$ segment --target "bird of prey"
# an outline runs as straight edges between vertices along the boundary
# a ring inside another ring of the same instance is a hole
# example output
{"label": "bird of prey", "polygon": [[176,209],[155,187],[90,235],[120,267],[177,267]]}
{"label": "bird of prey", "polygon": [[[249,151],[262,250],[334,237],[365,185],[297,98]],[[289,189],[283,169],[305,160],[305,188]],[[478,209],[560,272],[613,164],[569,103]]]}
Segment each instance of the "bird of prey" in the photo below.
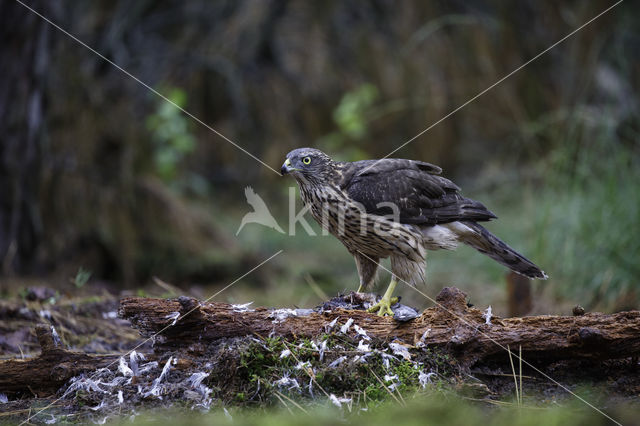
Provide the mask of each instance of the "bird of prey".
{"label": "bird of prey", "polygon": [[381,300],[368,310],[379,315],[394,315],[391,306],[397,299],[391,297],[399,279],[413,286],[423,281],[426,262],[426,250],[453,249],[460,243],[467,244],[510,269],[531,279],[546,279],[547,275],[536,265],[514,250],[478,223],[496,218],[483,204],[460,195],[460,187],[440,175],[442,168],[425,162],[403,159],[366,160],[353,162],[335,162],[322,151],[311,148],[299,148],[288,153],[281,170],[282,175],[291,174],[299,185],[302,200],[318,223],[341,241],[354,257],[360,281],[359,293],[373,284],[380,259],[390,257],[392,279]]}
{"label": "bird of prey", "polygon": [[246,223],[257,223],[274,229],[283,234],[284,232],[270,212],[266,204],[259,195],[257,195],[251,187],[247,186],[245,189],[245,196],[248,204],[253,207],[254,211],[245,214],[237,231],[236,236],[238,235]]}

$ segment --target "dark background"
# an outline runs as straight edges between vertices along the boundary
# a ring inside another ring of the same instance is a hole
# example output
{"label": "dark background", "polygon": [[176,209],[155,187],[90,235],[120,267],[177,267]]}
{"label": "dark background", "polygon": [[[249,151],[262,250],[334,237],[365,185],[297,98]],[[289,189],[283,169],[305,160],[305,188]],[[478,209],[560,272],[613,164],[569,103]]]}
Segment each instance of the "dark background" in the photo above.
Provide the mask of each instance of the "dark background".
{"label": "dark background", "polygon": [[[249,185],[264,199],[282,228],[288,229],[290,179],[282,178],[12,0],[2,0],[0,6],[0,282],[3,296],[32,284],[44,284],[66,292],[82,291],[84,284],[116,290],[159,291],[152,278],[157,277],[195,295],[206,297],[280,249],[285,252],[220,297],[224,300],[312,306],[326,295],[358,287],[352,258],[333,237],[309,237],[299,226],[294,237],[251,223],[235,236],[241,219],[249,210],[243,191]],[[339,160],[354,160],[384,156],[614,3],[605,1],[370,1],[80,1],[48,0],[26,3],[277,170],[291,148],[316,146]],[[640,9],[635,2],[624,2],[393,155],[436,163],[471,197],[482,201],[501,218],[489,228],[549,272],[550,281],[534,283],[535,312],[559,312],[576,303],[608,311],[638,306],[640,199],[638,88],[640,81]],[[504,302],[504,268],[464,247],[455,253],[435,253],[429,257],[427,292],[433,296],[444,285],[459,285],[478,303],[495,305],[499,314]],[[400,292],[418,305],[427,303],[406,288]]]}

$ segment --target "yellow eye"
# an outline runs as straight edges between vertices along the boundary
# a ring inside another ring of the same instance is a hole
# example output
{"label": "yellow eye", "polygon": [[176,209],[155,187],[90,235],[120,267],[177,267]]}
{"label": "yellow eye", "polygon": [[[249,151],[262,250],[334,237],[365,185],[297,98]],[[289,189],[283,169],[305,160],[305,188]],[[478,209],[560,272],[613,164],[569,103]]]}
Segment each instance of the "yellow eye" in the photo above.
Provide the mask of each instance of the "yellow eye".
{"label": "yellow eye", "polygon": [[311,162],[311,158],[309,157],[304,157],[303,160],[302,160],[305,165],[309,165]]}

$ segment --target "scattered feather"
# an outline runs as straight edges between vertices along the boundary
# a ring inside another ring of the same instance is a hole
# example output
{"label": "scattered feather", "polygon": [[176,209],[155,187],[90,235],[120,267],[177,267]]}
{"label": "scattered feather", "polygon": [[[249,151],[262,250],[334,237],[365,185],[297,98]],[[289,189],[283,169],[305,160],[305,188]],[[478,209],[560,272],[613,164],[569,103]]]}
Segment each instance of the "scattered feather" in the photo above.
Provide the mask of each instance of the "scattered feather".
{"label": "scattered feather", "polygon": [[431,331],[431,328],[429,328],[425,330],[420,339],[416,344],[416,347],[421,348],[425,346],[425,341]]}
{"label": "scattered feather", "polygon": [[195,406],[200,407],[209,410],[212,400],[210,396],[213,390],[201,383],[203,379],[209,375],[209,373],[200,372],[192,374],[188,380],[191,382],[192,386],[202,398],[202,401]]}
{"label": "scattered feather", "polygon": [[279,359],[285,358],[291,355],[291,351],[288,349],[284,349],[281,353]]}
{"label": "scattered feather", "polygon": [[300,386],[297,380],[289,377],[285,374],[282,378],[272,383],[280,388],[286,387],[288,390],[295,389],[300,389]]}
{"label": "scattered feather", "polygon": [[398,358],[393,355],[388,354],[383,352],[379,352],[381,356],[383,359],[388,361],[393,360],[398,361]]}
{"label": "scattered feather", "polygon": [[390,375],[388,374],[384,376],[384,381],[387,382],[393,382],[398,380],[399,379],[398,375]]}
{"label": "scattered feather", "polygon": [[354,363],[366,363],[367,358],[375,353],[373,352],[369,352],[362,355],[355,355],[352,361]]}
{"label": "scattered feather", "polygon": [[168,373],[171,367],[171,364],[173,360],[173,355],[167,361],[163,368],[162,372],[158,378],[154,380],[151,389],[145,393],[145,397],[151,395],[160,397],[161,390],[160,385],[162,381]]}
{"label": "scattered feather", "polygon": [[342,406],[341,402],[338,399],[334,394],[330,394],[330,401],[339,408],[343,407]]}
{"label": "scattered feather", "polygon": [[311,367],[311,365],[309,361],[303,361],[305,362],[300,361],[295,367],[295,369],[299,370],[303,369],[307,369]]}
{"label": "scattered feather", "polygon": [[386,371],[390,369],[390,363],[389,358],[383,357],[383,365]]}
{"label": "scattered feather", "polygon": [[398,375],[392,375],[386,374],[383,379],[386,382],[384,383],[388,382],[390,383],[387,387],[390,391],[394,391],[400,384],[401,383],[399,379]]}
{"label": "scattered feather", "polygon": [[212,400],[209,395],[214,391],[212,389],[206,386],[201,384],[196,388],[203,398],[203,402],[200,405],[206,409],[208,410],[210,407]]}
{"label": "scattered feather", "polygon": [[115,311],[111,311],[109,312],[103,312],[102,314],[102,318],[105,319],[116,319],[117,317],[117,312]]}
{"label": "scattered feather", "polygon": [[180,316],[180,312],[172,312],[164,317],[164,318],[172,320],[171,326],[175,325]]}
{"label": "scattered feather", "polygon": [[123,394],[122,390],[119,390],[117,396],[118,400],[118,404],[122,404],[124,401]]}
{"label": "scattered feather", "polygon": [[120,357],[119,359],[119,363],[118,370],[125,377],[134,375],[133,370],[128,366],[126,361],[125,361],[124,357]]}
{"label": "scattered feather", "polygon": [[357,333],[357,334],[361,336],[366,340],[370,340],[370,338],[367,334],[366,330],[365,330],[356,324],[354,324],[354,329]]}
{"label": "scattered feather", "polygon": [[344,334],[346,334],[353,323],[355,321],[351,318],[349,318],[345,324],[340,328],[340,332]]}
{"label": "scattered feather", "polygon": [[419,374],[419,383],[423,389],[429,384],[433,383],[432,382],[431,377],[436,376],[435,372],[424,373],[422,370]]}
{"label": "scattered feather", "polygon": [[112,381],[109,382],[99,381],[100,385],[101,385],[113,388],[114,387],[119,386],[127,379],[124,377],[114,377]]}
{"label": "scattered feather", "polygon": [[209,373],[201,372],[196,372],[191,375],[188,380],[193,388],[198,388],[201,384],[204,379],[209,376]]}
{"label": "scattered feather", "polygon": [[90,378],[85,377],[84,375],[80,375],[72,378],[69,386],[63,395],[63,398],[70,394],[74,393],[78,390],[83,390],[87,392],[91,392],[110,393],[99,386],[103,383],[99,380],[95,381]]}
{"label": "scattered feather", "polygon": [[52,316],[51,317],[51,312],[48,310],[40,310],[39,312],[39,316],[45,319],[49,319],[50,320]]}
{"label": "scattered feather", "polygon": [[327,344],[327,340],[326,340],[322,342],[319,349],[319,361],[322,362],[324,357],[324,354],[326,350]]}
{"label": "scattered feather", "polygon": [[52,325],[50,326],[54,344],[57,348],[58,347],[62,345],[62,344],[61,340],[54,326]]}
{"label": "scattered feather", "polygon": [[103,399],[98,406],[92,407],[88,407],[89,409],[93,411],[97,411],[101,409],[105,406],[105,402]]}
{"label": "scattered feather", "polygon": [[8,402],[8,398],[6,394],[2,393],[0,393],[0,403],[4,403],[3,404]]}
{"label": "scattered feather", "polygon": [[157,368],[159,364],[158,363],[157,361],[153,361],[140,366],[139,371],[139,373],[144,373],[150,370]]}
{"label": "scattered feather", "polygon": [[284,309],[278,309],[274,310],[270,313],[269,318],[273,318],[275,319],[271,322],[274,323],[279,323],[283,321],[287,318],[291,316],[297,316],[297,314],[296,310],[287,308],[282,308]]}
{"label": "scattered feather", "polygon": [[330,394],[329,398],[332,403],[339,408],[342,408],[342,404],[345,403],[349,404],[353,401],[352,400],[351,398],[345,398],[343,397],[339,398],[334,395],[335,394]]}
{"label": "scattered feather", "polygon": [[254,301],[243,304],[231,304],[233,312],[252,312],[255,310],[248,307],[253,303],[253,302]]}
{"label": "scattered feather", "polygon": [[337,322],[338,318],[337,316],[336,318],[329,323],[330,324],[325,325],[325,332],[328,333],[334,328]]}
{"label": "scattered feather", "polygon": [[361,339],[363,340],[360,340],[358,345],[357,350],[363,352],[370,352],[371,350],[368,344],[364,344],[365,339]]}
{"label": "scattered feather", "polygon": [[140,373],[138,363],[138,359],[142,360],[146,360],[143,354],[138,354],[135,350],[130,353],[130,367],[134,376],[139,376]]}
{"label": "scattered feather", "polygon": [[328,365],[329,368],[333,368],[337,367],[344,362],[347,358],[346,356],[340,356],[340,357],[336,359]]}
{"label": "scattered feather", "polygon": [[484,312],[482,316],[485,318],[485,324],[488,325],[492,325],[491,321],[492,315],[492,307],[489,305],[487,309]]}
{"label": "scattered feather", "polygon": [[407,347],[398,343],[393,342],[389,344],[389,346],[392,350],[394,354],[402,357],[406,360],[411,360],[411,355],[409,352]]}

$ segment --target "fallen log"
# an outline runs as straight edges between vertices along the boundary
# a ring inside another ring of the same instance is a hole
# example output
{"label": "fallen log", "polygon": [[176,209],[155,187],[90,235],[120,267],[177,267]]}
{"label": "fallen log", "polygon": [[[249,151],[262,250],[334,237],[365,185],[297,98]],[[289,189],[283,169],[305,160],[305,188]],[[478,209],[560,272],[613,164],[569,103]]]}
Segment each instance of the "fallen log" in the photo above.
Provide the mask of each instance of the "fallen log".
{"label": "fallen log", "polygon": [[[640,356],[640,311],[632,311],[613,314],[590,313],[583,315],[578,311],[576,316],[534,316],[518,318],[487,317],[481,310],[466,306],[466,294],[455,288],[445,288],[437,297],[438,306],[428,309],[411,321],[400,322],[388,317],[379,317],[356,307],[365,307],[372,297],[354,293],[334,299],[317,309],[277,309],[257,308],[219,303],[204,303],[185,297],[173,300],[138,298],[121,299],[119,315],[127,319],[145,337],[154,337],[156,354],[161,355],[165,351],[185,350],[196,344],[214,343],[222,338],[279,336],[292,340],[303,338],[316,338],[328,332],[341,333],[341,327],[351,319],[372,338],[388,342],[395,340],[411,345],[438,349],[450,355],[463,367],[480,367],[494,363],[508,363],[507,347],[514,349],[521,347],[523,358],[530,362],[549,363],[562,360],[600,360],[636,357]],[[119,355],[90,355],[64,349],[51,326],[42,324],[35,327],[41,354],[35,358],[0,361],[0,392],[11,395],[28,393],[40,396],[52,395],[71,377],[109,365],[116,361]],[[355,342],[359,337],[354,326],[345,333],[352,336]]]}
{"label": "fallen log", "polygon": [[40,324],[35,329],[41,352],[39,356],[35,358],[8,360],[0,362],[0,392],[12,395],[18,393],[30,393],[37,397],[47,396],[54,393],[69,379],[84,372],[92,371],[110,364],[118,359],[119,355],[90,355],[79,352],[70,351],[63,348],[52,326]]}
{"label": "fallen log", "polygon": [[[310,310],[276,310],[264,308],[248,309],[247,307],[222,303],[201,303],[195,299],[184,297],[172,300],[141,298],[127,298],[120,300],[119,315],[128,320],[146,337],[155,336],[156,350],[173,350],[187,347],[196,342],[204,344],[223,338],[250,336],[280,336],[290,339],[318,337],[328,331],[328,326],[336,319],[338,326],[351,319],[370,336],[387,341],[398,340],[410,344],[441,349],[453,356],[463,365],[471,367],[485,361],[507,361],[506,347],[521,348],[523,357],[530,362],[552,362],[565,359],[615,359],[640,355],[640,311],[631,311],[612,314],[591,313],[579,316],[533,316],[518,318],[501,318],[493,316],[488,320],[481,310],[466,306],[466,294],[455,288],[444,288],[437,297],[438,306],[427,309],[418,317],[408,322],[399,322],[389,317],[379,317],[361,310],[339,308]],[[361,297],[357,292],[342,297],[353,304]],[[348,333],[356,335],[352,328]]]}

